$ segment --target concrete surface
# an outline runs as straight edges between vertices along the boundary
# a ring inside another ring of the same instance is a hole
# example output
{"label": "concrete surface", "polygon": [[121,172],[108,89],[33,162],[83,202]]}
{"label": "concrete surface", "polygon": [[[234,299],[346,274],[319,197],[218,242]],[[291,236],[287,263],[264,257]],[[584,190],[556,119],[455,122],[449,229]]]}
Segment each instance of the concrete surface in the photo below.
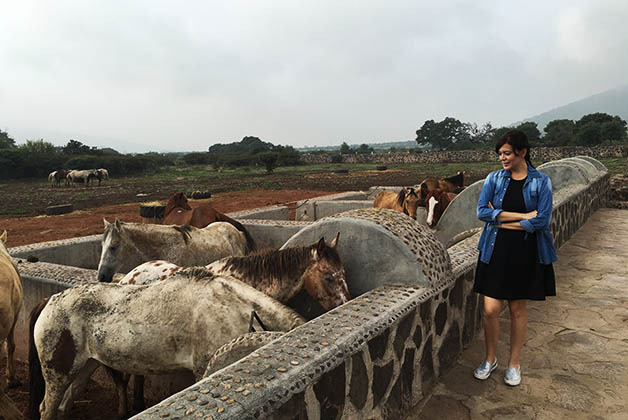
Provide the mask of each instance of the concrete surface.
{"label": "concrete surface", "polygon": [[563,420],[628,420],[628,210],[605,209],[597,211],[586,223],[558,252],[559,259],[555,264],[557,295],[544,302],[529,302],[528,307],[529,330],[522,354],[522,384],[516,388],[504,385],[503,376],[508,357],[509,317],[507,310],[502,312],[500,341],[498,349],[499,367],[487,381],[473,379],[472,371],[484,357],[484,341],[482,333],[462,354],[452,369],[439,379],[431,395],[420,404],[407,412],[406,420],[458,419],[463,420]]}

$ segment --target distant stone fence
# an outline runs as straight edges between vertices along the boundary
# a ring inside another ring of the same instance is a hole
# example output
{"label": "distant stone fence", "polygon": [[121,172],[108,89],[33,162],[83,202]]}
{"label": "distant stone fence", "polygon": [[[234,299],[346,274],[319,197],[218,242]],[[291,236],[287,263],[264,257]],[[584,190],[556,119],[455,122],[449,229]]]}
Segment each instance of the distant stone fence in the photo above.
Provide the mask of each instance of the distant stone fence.
{"label": "distant stone fence", "polygon": [[[428,151],[416,153],[412,152],[404,152],[342,155],[343,163],[379,163],[389,164],[400,163],[427,163],[450,162],[475,162],[494,161],[496,157],[493,150],[473,150],[469,151]],[[544,162],[570,157],[581,156],[589,156],[594,158],[621,157],[628,155],[628,146],[598,146],[596,147],[546,147],[532,148],[531,153],[532,159]],[[318,154],[301,154],[301,160],[306,164],[325,163],[332,163],[332,153],[322,153]]]}

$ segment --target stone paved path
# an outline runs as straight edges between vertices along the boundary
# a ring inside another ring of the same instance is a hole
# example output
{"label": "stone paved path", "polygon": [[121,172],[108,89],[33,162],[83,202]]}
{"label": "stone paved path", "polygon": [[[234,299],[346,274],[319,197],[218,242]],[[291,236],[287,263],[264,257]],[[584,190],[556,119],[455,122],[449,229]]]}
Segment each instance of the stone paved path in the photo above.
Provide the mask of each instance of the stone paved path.
{"label": "stone paved path", "polygon": [[472,377],[472,371],[484,355],[484,342],[483,331],[462,354],[454,367],[444,375],[434,388],[432,396],[420,407],[416,407],[408,412],[406,420],[531,420],[628,420],[628,210],[600,209],[587,222],[558,252],[559,259],[555,264],[557,297],[550,298],[545,302],[530,302],[528,306],[529,329],[521,360],[523,377],[521,386],[512,388],[503,383],[503,374],[508,358],[509,317],[507,309],[501,315],[501,333],[498,353],[499,367],[487,381],[479,381]]}

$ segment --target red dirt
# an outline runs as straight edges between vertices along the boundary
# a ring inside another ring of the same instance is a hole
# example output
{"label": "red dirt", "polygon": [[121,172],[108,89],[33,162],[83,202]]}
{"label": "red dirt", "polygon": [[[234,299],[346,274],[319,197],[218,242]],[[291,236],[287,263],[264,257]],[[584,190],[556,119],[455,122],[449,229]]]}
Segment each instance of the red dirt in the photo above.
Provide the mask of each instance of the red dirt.
{"label": "red dirt", "polygon": [[[106,206],[76,211],[65,215],[10,218],[0,218],[0,232],[7,229],[8,235],[7,247],[12,247],[35,243],[43,242],[102,233],[104,228],[103,217],[112,222],[116,217],[123,221],[132,222],[140,222],[139,208],[140,202]],[[194,207],[206,203],[223,213],[238,211],[279,204],[287,204],[294,207],[296,201],[323,195],[331,194],[331,192],[304,190],[249,190],[219,193],[209,199],[201,200],[190,200],[190,204]]]}

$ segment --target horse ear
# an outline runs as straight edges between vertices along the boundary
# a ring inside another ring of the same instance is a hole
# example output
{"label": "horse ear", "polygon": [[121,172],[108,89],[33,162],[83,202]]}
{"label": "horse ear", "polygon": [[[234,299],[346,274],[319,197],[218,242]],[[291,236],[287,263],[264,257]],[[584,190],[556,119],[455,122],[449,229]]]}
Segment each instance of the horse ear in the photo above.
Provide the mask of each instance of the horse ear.
{"label": "horse ear", "polygon": [[338,241],[340,233],[339,231],[336,236],[331,242],[329,246],[332,248],[336,248]]}
{"label": "horse ear", "polygon": [[7,239],[7,232],[5,229],[2,234],[0,236],[0,241],[3,241],[1,242],[6,243]]}
{"label": "horse ear", "polygon": [[121,227],[122,222],[117,218],[116,217],[114,224],[115,224],[115,228],[119,230]]}
{"label": "horse ear", "polygon": [[110,225],[110,222],[107,221],[106,218],[103,218],[104,225],[105,229]]}
{"label": "horse ear", "polygon": [[402,188],[399,193],[397,197],[397,201],[398,205],[403,206],[403,204],[405,200],[406,195],[405,188]]}
{"label": "horse ear", "polygon": [[326,246],[325,240],[324,237],[321,237],[317,244],[317,255],[318,257],[322,256],[322,254]]}

